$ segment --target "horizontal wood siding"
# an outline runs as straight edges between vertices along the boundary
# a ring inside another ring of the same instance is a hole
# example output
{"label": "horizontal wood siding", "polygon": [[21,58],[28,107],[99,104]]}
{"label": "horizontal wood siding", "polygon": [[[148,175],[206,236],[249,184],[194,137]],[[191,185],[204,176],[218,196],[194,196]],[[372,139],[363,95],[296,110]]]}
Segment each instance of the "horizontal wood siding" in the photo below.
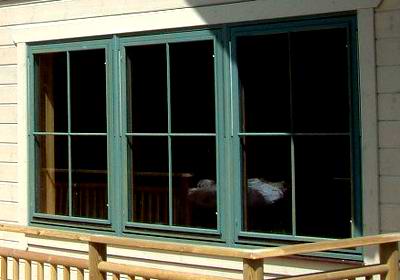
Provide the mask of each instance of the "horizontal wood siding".
{"label": "horizontal wood siding", "polygon": [[400,224],[399,220],[400,214],[400,120],[400,0],[384,0],[376,12],[375,20],[376,28],[377,73],[378,93],[379,144],[380,148],[380,198],[381,220],[381,231],[385,232],[400,231]]}

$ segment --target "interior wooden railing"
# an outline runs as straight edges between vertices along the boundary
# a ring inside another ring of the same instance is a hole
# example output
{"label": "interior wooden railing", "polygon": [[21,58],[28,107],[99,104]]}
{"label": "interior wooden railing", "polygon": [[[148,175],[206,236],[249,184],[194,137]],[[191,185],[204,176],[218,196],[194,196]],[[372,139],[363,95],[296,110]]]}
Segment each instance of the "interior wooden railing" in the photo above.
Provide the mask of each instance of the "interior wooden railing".
{"label": "interior wooden railing", "polygon": [[[396,233],[320,242],[261,249],[241,249],[222,247],[184,244],[100,235],[83,234],[73,232],[2,224],[0,227],[0,231],[22,233],[28,236],[34,236],[53,239],[84,242],[88,242],[88,258],[83,259],[46,254],[7,248],[0,248],[0,256],[1,280],[7,280],[7,275],[12,275],[13,280],[23,279],[32,280],[32,273],[31,266],[32,262],[36,262],[36,270],[37,280],[44,280],[44,263],[50,266],[49,280],[56,280],[58,276],[57,267],[62,267],[62,280],[70,280],[70,268],[74,267],[77,272],[74,279],[83,280],[85,270],[89,271],[89,280],[106,280],[106,273],[111,273],[113,280],[119,279],[121,274],[130,279],[137,277],[144,279],[187,280],[213,279],[218,280],[229,280],[230,278],[211,276],[199,274],[120,264],[107,261],[107,246],[116,246],[133,249],[154,250],[177,253],[219,257],[227,257],[241,259],[243,263],[243,279],[261,280],[268,271],[264,271],[264,259],[311,253],[375,245],[379,245],[380,263],[373,265],[362,265],[352,268],[301,275],[279,279],[302,280],[324,280],[347,279],[351,280],[357,277],[364,277],[368,280],[375,275],[380,275],[383,280],[399,280],[399,252],[398,243],[400,239],[400,233]],[[24,275],[19,275],[20,262],[25,262]],[[12,265],[12,272],[7,273],[7,268],[10,261]]]}

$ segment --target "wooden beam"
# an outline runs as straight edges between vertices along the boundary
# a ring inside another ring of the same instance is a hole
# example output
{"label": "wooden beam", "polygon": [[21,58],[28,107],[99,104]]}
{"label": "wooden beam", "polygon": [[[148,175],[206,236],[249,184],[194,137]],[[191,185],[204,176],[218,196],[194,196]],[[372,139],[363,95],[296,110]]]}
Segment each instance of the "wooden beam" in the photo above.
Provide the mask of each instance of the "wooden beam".
{"label": "wooden beam", "polygon": [[388,272],[386,273],[381,274],[381,280],[398,280],[399,278],[399,252],[398,243],[396,242],[391,242],[393,243],[381,244],[379,248],[380,252],[380,260],[381,264],[387,264],[388,268]]}
{"label": "wooden beam", "polygon": [[101,261],[106,261],[107,257],[107,245],[105,244],[95,243],[93,242],[89,242],[89,280],[106,280],[106,273],[99,270],[98,265]]}
{"label": "wooden beam", "polygon": [[50,264],[50,280],[57,280],[57,265],[54,264]]}
{"label": "wooden beam", "polygon": [[251,260],[253,259],[243,259],[243,279],[246,280],[260,280],[264,279],[264,268],[263,270],[264,263],[263,259]]}

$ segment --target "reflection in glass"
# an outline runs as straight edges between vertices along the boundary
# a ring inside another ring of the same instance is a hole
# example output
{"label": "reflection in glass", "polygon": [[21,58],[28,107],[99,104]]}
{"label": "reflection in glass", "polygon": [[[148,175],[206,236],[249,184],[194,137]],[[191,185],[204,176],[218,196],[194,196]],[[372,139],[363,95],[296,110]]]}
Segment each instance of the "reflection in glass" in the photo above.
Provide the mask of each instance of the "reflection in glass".
{"label": "reflection in glass", "polygon": [[177,133],[215,133],[215,113],[214,56],[213,41],[200,41],[196,42],[174,43],[169,45],[170,51],[170,72],[171,94],[171,122],[172,132]]}
{"label": "reflection in glass", "polygon": [[295,142],[296,188],[297,222],[297,234],[305,236],[312,236],[332,238],[345,238],[351,236],[351,206],[352,196],[351,192],[352,186],[350,171],[350,140],[348,136],[325,137],[325,136],[314,137],[310,136],[297,136]]}
{"label": "reflection in glass", "polygon": [[337,132],[349,132],[349,111],[350,105],[349,100],[349,87],[348,74],[350,71],[348,64],[348,57],[347,34],[346,29],[334,29],[327,30],[296,32],[291,34],[292,72],[293,112],[293,118],[294,132],[328,132],[332,133]]}
{"label": "reflection in glass", "polygon": [[168,119],[167,114],[168,105],[167,100],[167,72],[166,45],[146,45],[144,46],[135,46],[126,48],[127,66],[127,84],[128,128],[128,132],[167,132]]}
{"label": "reflection in glass", "polygon": [[36,165],[38,168],[36,175],[36,212],[49,214],[64,215],[68,215],[68,140],[66,136],[35,136],[36,160]]}
{"label": "reflection in glass", "polygon": [[241,138],[243,163],[242,172],[242,188],[243,210],[243,229],[246,231],[251,231],[271,233],[290,234],[292,230],[291,215],[291,149],[290,137],[267,137],[257,136],[255,137],[245,137]]}
{"label": "reflection in glass", "polygon": [[36,90],[35,94],[37,126],[36,130],[43,132],[66,132],[68,119],[67,110],[67,60],[66,53],[48,53],[44,54],[38,54],[34,55],[35,61]]}
{"label": "reflection in glass", "polygon": [[288,34],[274,34],[262,36],[239,37],[237,43],[237,58],[238,72],[240,84],[241,120],[242,132],[288,132],[290,129],[290,84],[289,61],[289,49]]}
{"label": "reflection in glass", "polygon": [[103,133],[107,132],[106,117],[107,112],[106,107],[106,80],[105,49],[98,50],[76,51],[70,51],[70,60],[71,114],[71,132],[94,132]]}
{"label": "reflection in glass", "polygon": [[216,185],[216,158],[215,137],[174,137],[172,140],[172,161],[173,183],[172,187],[173,193],[173,225],[208,228],[217,228]]}
{"label": "reflection in glass", "polygon": [[71,136],[72,179],[72,216],[105,219],[108,217],[107,167],[107,137],[103,136]]}
{"label": "reflection in glass", "polygon": [[169,187],[168,164],[168,141],[167,137],[128,137],[128,158],[129,168],[128,172],[129,176],[129,220],[135,222],[162,224],[169,224]]}

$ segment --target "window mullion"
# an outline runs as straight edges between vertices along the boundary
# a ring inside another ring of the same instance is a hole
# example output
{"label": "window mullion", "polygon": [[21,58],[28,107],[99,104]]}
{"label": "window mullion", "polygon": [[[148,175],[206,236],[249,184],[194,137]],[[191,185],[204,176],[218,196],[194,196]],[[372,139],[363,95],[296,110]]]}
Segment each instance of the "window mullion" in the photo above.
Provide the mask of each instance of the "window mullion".
{"label": "window mullion", "polygon": [[69,216],[72,216],[72,162],[71,141],[71,134],[70,136],[71,130],[71,97],[70,99],[71,93],[71,75],[70,70],[71,72],[70,63],[70,53],[71,52],[67,51],[67,113],[68,139],[68,212]]}
{"label": "window mullion", "polygon": [[170,65],[170,56],[169,43],[166,43],[166,55],[167,87],[167,102],[168,110],[167,108],[168,122],[168,168],[169,172],[168,177],[168,217],[169,225],[173,225],[173,213],[172,209],[173,205],[172,192],[172,154],[171,131],[171,98]]}
{"label": "window mullion", "polygon": [[289,95],[290,117],[291,151],[291,181],[292,179],[291,186],[292,186],[291,191],[292,218],[292,235],[295,236],[297,235],[296,230],[296,197],[295,166],[295,158],[294,127],[293,104],[293,94],[292,59],[291,36],[291,32],[288,32],[288,61],[289,83]]}

